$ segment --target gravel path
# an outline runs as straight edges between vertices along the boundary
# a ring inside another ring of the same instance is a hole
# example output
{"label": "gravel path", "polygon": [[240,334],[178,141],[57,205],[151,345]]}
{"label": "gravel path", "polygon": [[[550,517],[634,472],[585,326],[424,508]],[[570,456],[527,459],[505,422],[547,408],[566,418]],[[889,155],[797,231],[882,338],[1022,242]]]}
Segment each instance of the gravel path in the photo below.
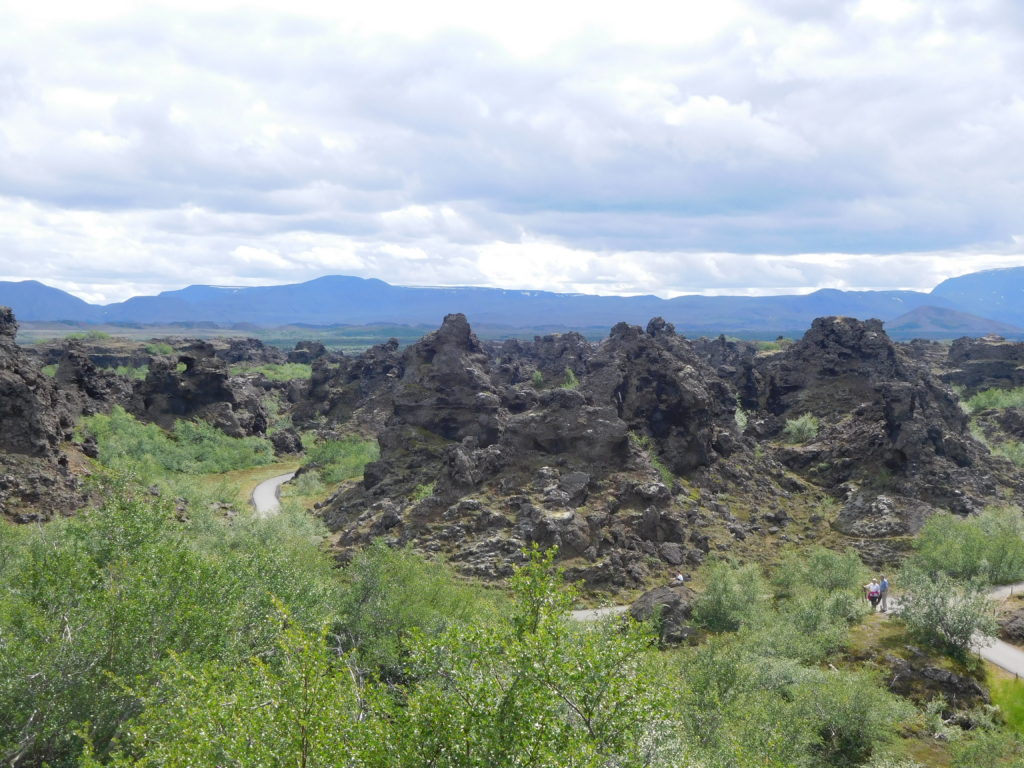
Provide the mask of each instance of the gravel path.
{"label": "gravel path", "polygon": [[280,511],[279,492],[280,486],[294,477],[295,473],[290,473],[270,478],[257,485],[252,494],[252,502],[254,506],[256,516],[260,518],[268,517]]}

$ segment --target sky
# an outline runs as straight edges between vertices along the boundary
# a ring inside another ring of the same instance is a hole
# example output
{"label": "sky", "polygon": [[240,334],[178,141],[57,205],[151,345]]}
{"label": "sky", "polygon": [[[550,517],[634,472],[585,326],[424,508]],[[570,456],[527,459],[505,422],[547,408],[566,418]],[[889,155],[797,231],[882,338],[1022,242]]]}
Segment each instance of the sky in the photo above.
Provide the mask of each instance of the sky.
{"label": "sky", "polygon": [[331,273],[371,277],[402,285],[472,285],[585,293],[757,295],[806,292],[819,288],[929,290],[945,278],[983,269],[1024,265],[1024,5],[1018,0],[701,0],[589,2],[307,2],[30,2],[0,0],[0,280],[36,279],[100,304],[195,284],[250,285],[296,283]]}

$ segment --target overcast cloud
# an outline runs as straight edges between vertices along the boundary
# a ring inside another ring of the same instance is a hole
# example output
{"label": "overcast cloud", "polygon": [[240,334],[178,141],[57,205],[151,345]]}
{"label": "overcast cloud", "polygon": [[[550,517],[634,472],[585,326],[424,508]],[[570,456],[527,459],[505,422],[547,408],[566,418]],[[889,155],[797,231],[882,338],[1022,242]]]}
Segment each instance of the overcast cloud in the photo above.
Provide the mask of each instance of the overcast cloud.
{"label": "overcast cloud", "polygon": [[0,280],[38,279],[99,303],[199,283],[246,285],[297,282],[330,273],[375,277],[397,284],[470,285],[607,293],[801,293],[820,287],[929,289],[949,275],[1024,263],[1024,6],[1016,0],[865,0],[827,3],[803,0],[594,4],[522,2],[496,11],[485,3],[388,3],[332,10],[298,0],[237,7],[203,3],[0,4]]}

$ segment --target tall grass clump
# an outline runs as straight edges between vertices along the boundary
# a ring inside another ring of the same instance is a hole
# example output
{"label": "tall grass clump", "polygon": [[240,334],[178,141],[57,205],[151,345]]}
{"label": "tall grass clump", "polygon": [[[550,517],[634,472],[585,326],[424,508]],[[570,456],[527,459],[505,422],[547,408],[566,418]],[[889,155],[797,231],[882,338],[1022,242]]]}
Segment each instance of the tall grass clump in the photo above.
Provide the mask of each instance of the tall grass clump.
{"label": "tall grass clump", "polygon": [[783,439],[788,443],[797,444],[801,444],[809,442],[817,436],[820,424],[818,418],[811,413],[806,413],[796,418],[787,420],[783,432]]}

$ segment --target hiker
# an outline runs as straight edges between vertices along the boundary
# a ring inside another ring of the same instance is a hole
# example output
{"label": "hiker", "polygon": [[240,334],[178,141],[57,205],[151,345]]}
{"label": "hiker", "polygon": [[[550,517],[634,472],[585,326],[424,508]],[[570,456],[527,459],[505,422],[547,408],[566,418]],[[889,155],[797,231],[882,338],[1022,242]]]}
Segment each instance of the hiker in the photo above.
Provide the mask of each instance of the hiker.
{"label": "hiker", "polygon": [[887,604],[887,595],[889,588],[889,582],[886,576],[884,574],[880,576],[880,598],[881,612],[885,613],[888,611]]}
{"label": "hiker", "polygon": [[866,595],[868,600],[871,604],[873,611],[876,609],[881,598],[881,588],[879,583],[876,578],[872,578],[869,584],[865,585]]}
{"label": "hiker", "polygon": [[677,584],[681,584],[685,582],[685,576],[681,573],[677,573],[672,581]]}

